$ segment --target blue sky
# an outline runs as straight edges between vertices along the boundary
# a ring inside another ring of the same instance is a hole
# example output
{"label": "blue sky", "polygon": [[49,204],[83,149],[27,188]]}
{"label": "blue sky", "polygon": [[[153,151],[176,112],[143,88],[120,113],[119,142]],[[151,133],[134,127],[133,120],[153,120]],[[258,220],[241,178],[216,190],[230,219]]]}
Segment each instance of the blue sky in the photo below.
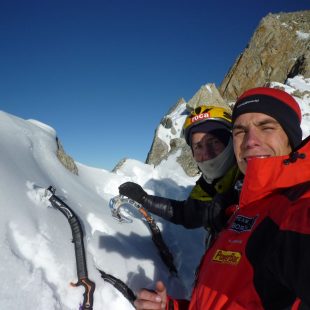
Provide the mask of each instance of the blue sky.
{"label": "blue sky", "polygon": [[35,119],[47,124],[55,129],[67,153],[82,164],[105,169],[112,169],[120,159],[126,157],[144,161],[151,146],[155,130],[163,116],[182,96],[187,102],[204,83],[215,83],[218,87],[230,67],[246,46],[261,19],[270,12],[275,13],[310,9],[309,0],[298,0],[222,1],[217,5],[215,1],[199,0],[65,0],[6,0],[1,0],[0,8],[0,109],[25,119]]}

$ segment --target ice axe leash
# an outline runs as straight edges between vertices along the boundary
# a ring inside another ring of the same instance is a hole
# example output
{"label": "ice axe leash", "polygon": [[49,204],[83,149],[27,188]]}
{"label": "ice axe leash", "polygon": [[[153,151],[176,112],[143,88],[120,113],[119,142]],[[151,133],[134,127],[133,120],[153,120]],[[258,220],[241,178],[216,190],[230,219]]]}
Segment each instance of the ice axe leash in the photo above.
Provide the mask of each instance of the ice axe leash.
{"label": "ice axe leash", "polygon": [[165,243],[161,234],[160,230],[155,221],[145,208],[137,202],[127,197],[122,195],[118,195],[110,200],[110,207],[112,216],[120,222],[129,223],[133,221],[122,213],[122,207],[128,205],[134,207],[143,217],[146,221],[150,230],[152,235],[152,239],[158,250],[161,258],[169,270],[172,275],[177,276],[177,270],[174,264],[173,257],[168,247]]}
{"label": "ice axe leash", "polygon": [[68,205],[55,195],[56,189],[50,185],[46,190],[46,195],[54,208],[60,211],[67,219],[70,225],[73,237],[72,241],[75,247],[75,251],[77,274],[78,279],[77,283],[70,283],[75,287],[83,285],[85,291],[83,295],[84,299],[83,298],[82,310],[93,310],[93,296],[95,289],[95,283],[91,281],[88,277],[85,252],[84,248],[83,237],[83,231],[79,219]]}

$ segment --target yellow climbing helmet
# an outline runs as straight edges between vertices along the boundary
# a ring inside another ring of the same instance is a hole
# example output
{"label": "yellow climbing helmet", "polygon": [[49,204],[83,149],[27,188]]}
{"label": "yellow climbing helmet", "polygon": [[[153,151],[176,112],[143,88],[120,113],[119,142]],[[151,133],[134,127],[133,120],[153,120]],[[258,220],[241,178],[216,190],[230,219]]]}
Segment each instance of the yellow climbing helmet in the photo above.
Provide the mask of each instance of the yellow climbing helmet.
{"label": "yellow climbing helmet", "polygon": [[209,106],[203,105],[195,108],[187,117],[184,123],[183,128],[183,135],[188,145],[190,145],[190,136],[191,130],[195,127],[199,125],[204,125],[204,129],[208,128],[208,131],[211,131],[215,129],[222,128],[229,130],[231,130],[231,115],[229,111],[223,107],[215,106]]}

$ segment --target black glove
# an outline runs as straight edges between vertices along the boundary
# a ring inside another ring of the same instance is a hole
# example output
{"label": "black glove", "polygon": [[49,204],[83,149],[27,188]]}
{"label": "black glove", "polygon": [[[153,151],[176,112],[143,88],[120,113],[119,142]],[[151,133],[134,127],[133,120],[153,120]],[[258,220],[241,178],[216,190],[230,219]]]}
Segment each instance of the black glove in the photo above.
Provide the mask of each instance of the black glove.
{"label": "black glove", "polygon": [[137,184],[133,182],[128,182],[121,184],[119,187],[119,194],[122,195],[126,196],[131,199],[141,204],[142,204],[144,199],[147,195],[147,194],[140,185]]}
{"label": "black glove", "polygon": [[226,215],[225,214],[225,210],[228,206],[228,203],[225,198],[224,195],[220,194],[216,194],[213,199],[211,203],[206,209],[204,213],[203,222],[204,227],[207,229],[211,229],[212,232],[217,233],[221,231],[225,225],[228,219]]}

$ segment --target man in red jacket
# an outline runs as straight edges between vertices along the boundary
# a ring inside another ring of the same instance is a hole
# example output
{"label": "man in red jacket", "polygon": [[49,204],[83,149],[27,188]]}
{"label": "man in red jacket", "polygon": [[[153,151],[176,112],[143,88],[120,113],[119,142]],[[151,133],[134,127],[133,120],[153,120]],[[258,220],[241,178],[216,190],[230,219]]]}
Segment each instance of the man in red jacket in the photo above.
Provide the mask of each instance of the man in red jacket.
{"label": "man in red jacket", "polygon": [[167,295],[165,287],[162,282],[157,282],[154,292],[143,290],[139,292],[135,305],[137,309],[157,309],[224,310],[279,309],[310,309],[310,164],[309,137],[301,143],[302,133],[300,126],[301,114],[299,106],[292,96],[281,90],[262,87],[249,90],[238,99],[233,109],[233,136],[234,150],[239,168],[245,175],[239,205],[230,208],[231,216],[227,224],[202,259],[192,295],[191,301],[182,301],[174,300]]}

